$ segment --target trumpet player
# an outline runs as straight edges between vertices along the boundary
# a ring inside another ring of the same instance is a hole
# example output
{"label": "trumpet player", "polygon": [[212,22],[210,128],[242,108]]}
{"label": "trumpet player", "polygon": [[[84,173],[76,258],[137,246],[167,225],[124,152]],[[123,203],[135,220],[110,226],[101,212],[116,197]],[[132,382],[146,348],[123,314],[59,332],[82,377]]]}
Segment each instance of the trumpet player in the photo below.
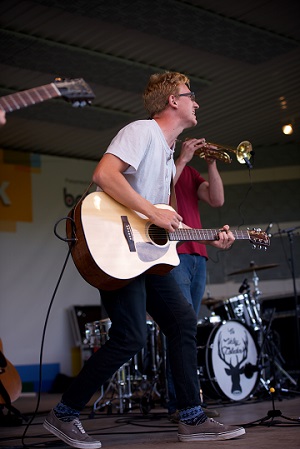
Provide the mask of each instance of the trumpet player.
{"label": "trumpet player", "polygon": [[[212,207],[221,207],[224,202],[224,189],[222,180],[219,173],[216,160],[211,157],[206,157],[207,169],[208,176],[206,181],[199,172],[188,164],[194,156],[195,152],[203,149],[210,148],[203,137],[198,139],[189,139],[183,142],[179,156],[175,162],[176,166],[176,175],[174,179],[178,213],[181,215],[185,224],[192,228],[201,229],[202,227],[199,205],[203,202],[207,203]],[[171,274],[177,282],[181,289],[186,299],[192,306],[197,316],[199,315],[200,307],[206,284],[206,264],[208,259],[206,246],[200,242],[193,241],[183,243],[177,247],[180,260],[180,264],[171,271]],[[178,422],[177,400],[171,372],[168,361],[168,352],[167,355],[168,415],[171,422]],[[212,417],[218,416],[217,411],[204,409],[207,416]]]}

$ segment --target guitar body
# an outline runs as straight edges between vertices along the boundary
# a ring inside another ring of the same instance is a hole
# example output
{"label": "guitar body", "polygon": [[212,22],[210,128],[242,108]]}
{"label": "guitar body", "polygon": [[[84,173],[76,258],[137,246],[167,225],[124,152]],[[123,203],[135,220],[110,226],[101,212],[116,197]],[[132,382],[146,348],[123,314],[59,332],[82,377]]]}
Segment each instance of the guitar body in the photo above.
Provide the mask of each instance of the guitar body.
{"label": "guitar body", "polygon": [[[177,242],[172,242],[167,239],[156,243],[148,236],[148,230],[150,225],[149,220],[120,204],[103,192],[95,192],[88,195],[68,214],[75,222],[75,230],[70,219],[67,223],[67,238],[77,237],[75,243],[71,243],[71,251],[74,262],[78,270],[85,280],[95,287],[107,290],[115,290],[125,285],[137,276],[145,272],[149,272],[157,274],[164,274],[180,263],[176,250]],[[172,208],[167,205],[157,205],[155,207]]]}
{"label": "guitar body", "polygon": [[[181,225],[176,231],[171,233],[150,223],[149,219],[117,202],[104,192],[95,192],[88,195],[76,205],[74,209],[69,213],[66,229],[67,236],[71,249],[71,253],[76,267],[85,280],[96,288],[107,290],[115,290],[125,285],[137,276],[146,272],[163,275],[179,264],[179,259],[176,248],[178,241],[213,241],[218,239],[219,230],[213,229],[194,229]],[[246,239],[251,241],[254,246],[266,248],[269,244],[269,237],[260,230],[245,231],[239,230],[232,230],[236,239]],[[155,207],[174,210],[170,205],[160,204]]]}
{"label": "guitar body", "polygon": [[[20,396],[22,389],[22,384],[20,376],[18,372],[14,366],[6,359],[3,353],[3,348],[2,341],[0,338],[0,380],[8,395],[10,399],[10,402],[14,402]],[[0,389],[0,405],[9,405],[1,393]]]}

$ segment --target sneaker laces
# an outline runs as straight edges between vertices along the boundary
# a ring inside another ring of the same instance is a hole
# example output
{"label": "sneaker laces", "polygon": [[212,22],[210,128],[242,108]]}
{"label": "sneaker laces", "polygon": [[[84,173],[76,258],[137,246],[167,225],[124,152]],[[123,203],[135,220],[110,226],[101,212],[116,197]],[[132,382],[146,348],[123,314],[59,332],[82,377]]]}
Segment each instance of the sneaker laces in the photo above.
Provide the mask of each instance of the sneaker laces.
{"label": "sneaker laces", "polygon": [[82,424],[78,418],[77,417],[74,421],[74,424],[81,433],[84,434],[86,433],[82,425]]}
{"label": "sneaker laces", "polygon": [[209,418],[209,421],[215,424],[218,424],[219,426],[223,426],[225,425],[221,423],[217,421],[216,422],[213,418]]}

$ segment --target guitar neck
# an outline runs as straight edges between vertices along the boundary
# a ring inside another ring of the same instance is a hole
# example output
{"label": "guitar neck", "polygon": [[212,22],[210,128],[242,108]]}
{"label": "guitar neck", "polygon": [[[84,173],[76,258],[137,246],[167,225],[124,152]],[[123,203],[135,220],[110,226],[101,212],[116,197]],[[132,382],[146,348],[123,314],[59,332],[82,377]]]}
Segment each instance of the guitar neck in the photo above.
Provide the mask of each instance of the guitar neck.
{"label": "guitar neck", "polygon": [[54,83],[49,84],[27,90],[8,95],[0,98],[0,108],[6,112],[10,112],[45,101],[51,99],[55,97],[62,96],[59,90]]}
{"label": "guitar neck", "polygon": [[[220,231],[216,229],[177,229],[176,231],[168,234],[169,240],[172,241],[214,241],[218,239],[218,234]],[[234,234],[235,239],[239,240],[244,239],[249,239],[249,232],[244,230],[232,230],[233,236]]]}

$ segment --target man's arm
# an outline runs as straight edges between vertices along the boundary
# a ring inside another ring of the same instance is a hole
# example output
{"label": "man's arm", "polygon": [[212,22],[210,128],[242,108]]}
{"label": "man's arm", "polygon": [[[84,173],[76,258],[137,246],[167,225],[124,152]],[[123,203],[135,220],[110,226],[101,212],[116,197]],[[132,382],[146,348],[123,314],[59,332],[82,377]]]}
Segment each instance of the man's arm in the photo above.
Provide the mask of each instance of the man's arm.
{"label": "man's arm", "polygon": [[207,203],[212,207],[221,207],[224,203],[224,189],[222,180],[220,175],[218,171],[216,160],[210,160],[207,160],[208,170],[208,181],[201,183],[198,189],[197,193],[199,200],[205,201]]}
{"label": "man's arm", "polygon": [[105,154],[95,169],[93,176],[93,182],[97,184],[100,188],[110,196],[123,205],[131,209],[141,213],[148,217],[151,222],[171,232],[178,228],[182,217],[175,211],[167,209],[160,209],[156,207],[136,192],[127,181],[123,174],[123,173],[129,165],[117,157],[111,154]]}

